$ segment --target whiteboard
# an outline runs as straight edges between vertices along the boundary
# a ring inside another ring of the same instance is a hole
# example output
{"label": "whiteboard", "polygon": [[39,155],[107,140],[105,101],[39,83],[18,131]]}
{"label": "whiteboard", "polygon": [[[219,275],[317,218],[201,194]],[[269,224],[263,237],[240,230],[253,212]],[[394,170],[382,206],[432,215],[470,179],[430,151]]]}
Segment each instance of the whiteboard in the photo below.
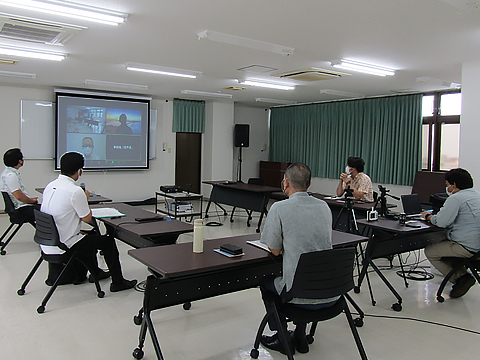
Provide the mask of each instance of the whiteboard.
{"label": "whiteboard", "polygon": [[26,159],[53,159],[55,155],[54,149],[55,123],[55,104],[47,101],[25,100],[21,100],[20,142],[20,146],[23,154]]}
{"label": "whiteboard", "polygon": [[[46,101],[28,100],[21,100],[20,142],[20,146],[25,159],[53,159],[55,156],[55,103]],[[156,159],[157,120],[157,109],[150,109],[150,148],[149,146],[150,159]]]}

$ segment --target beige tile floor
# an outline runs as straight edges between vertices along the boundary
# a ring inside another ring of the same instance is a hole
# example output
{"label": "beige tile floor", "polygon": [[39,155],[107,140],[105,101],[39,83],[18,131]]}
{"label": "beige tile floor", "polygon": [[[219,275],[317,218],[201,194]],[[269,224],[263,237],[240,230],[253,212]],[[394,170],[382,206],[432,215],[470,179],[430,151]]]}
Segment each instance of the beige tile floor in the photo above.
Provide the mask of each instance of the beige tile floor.
{"label": "beige tile floor", "polygon": [[[132,359],[132,352],[137,345],[139,329],[131,320],[142,304],[142,293],[132,290],[119,293],[109,293],[109,281],[101,282],[107,295],[102,299],[98,299],[92,284],[60,286],[50,301],[44,314],[37,314],[36,310],[47,290],[44,283],[48,267],[44,263],[28,287],[25,295],[21,298],[16,292],[39,255],[39,250],[32,240],[33,230],[29,225],[25,225],[7,248],[7,255],[0,257],[0,359],[72,360],[89,359]],[[476,285],[465,297],[453,300],[448,299],[442,304],[435,301],[435,293],[441,278],[434,270],[427,269],[436,275],[431,281],[410,281],[410,286],[405,289],[402,279],[395,274],[395,270],[385,270],[387,277],[399,291],[404,300],[402,312],[395,312],[389,308],[395,300],[376,274],[370,275],[377,305],[372,307],[366,286],[362,286],[362,293],[351,295],[366,313],[365,324],[359,332],[369,358],[374,360],[417,359],[477,359],[480,352],[480,286]],[[153,312],[153,319],[165,359],[173,360],[235,360],[248,359],[257,327],[264,312],[258,289],[252,289],[192,303],[192,310],[184,311],[181,305]],[[335,319],[319,324],[315,341],[308,354],[298,354],[295,359],[320,359],[325,360],[360,359],[345,318],[341,315]],[[205,227],[205,238],[211,238],[255,232],[255,227],[246,228],[245,217],[238,216],[233,224],[222,216],[223,227]],[[118,241],[124,273],[127,278],[145,279],[148,273],[145,267],[127,255],[127,251],[130,247]],[[282,354],[261,349],[259,359],[286,359]],[[156,359],[150,338],[147,337],[144,359]],[[8,217],[0,214],[0,232],[8,226]],[[191,235],[182,235],[179,241],[191,241]],[[388,266],[387,260],[378,260],[377,265]],[[244,212],[240,209],[237,214],[243,216]],[[421,265],[429,266],[425,260]]]}

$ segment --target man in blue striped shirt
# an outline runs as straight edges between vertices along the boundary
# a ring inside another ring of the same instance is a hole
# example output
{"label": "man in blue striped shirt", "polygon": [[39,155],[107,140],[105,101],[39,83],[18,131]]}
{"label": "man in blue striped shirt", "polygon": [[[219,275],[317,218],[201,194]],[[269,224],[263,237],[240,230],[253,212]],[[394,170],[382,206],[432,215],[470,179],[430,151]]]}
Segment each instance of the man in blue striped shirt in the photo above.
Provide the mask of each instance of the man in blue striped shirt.
{"label": "man in blue striped shirt", "polygon": [[[449,196],[436,216],[424,211],[421,215],[432,224],[446,229],[446,240],[430,245],[425,248],[425,254],[434,267],[438,269],[442,274],[447,275],[453,268],[455,264],[445,259],[453,257],[462,258],[468,258],[480,250],[480,193],[473,189],[473,180],[469,172],[460,168],[449,170],[445,177],[446,183],[446,191]],[[454,284],[449,297],[456,298],[463,296],[475,283],[475,279],[467,272],[465,268],[462,268],[449,279]]]}

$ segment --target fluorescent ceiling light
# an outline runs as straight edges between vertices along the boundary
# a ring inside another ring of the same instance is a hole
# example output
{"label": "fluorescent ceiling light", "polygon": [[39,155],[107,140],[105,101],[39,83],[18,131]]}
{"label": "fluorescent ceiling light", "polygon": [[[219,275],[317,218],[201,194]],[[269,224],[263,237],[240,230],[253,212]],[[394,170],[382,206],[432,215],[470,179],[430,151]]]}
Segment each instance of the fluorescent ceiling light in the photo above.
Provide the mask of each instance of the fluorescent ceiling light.
{"label": "fluorescent ceiling light", "polygon": [[267,51],[270,52],[287,56],[293,54],[294,48],[269,43],[265,42],[242,37],[209,30],[205,30],[197,33],[199,40],[206,39],[218,42],[239,46],[257,50]]}
{"label": "fluorescent ceiling light", "polygon": [[142,72],[163,75],[182,77],[189,78],[196,78],[202,75],[202,72],[186,70],[173,68],[148,65],[130,63],[126,65],[126,69],[132,71]]}
{"label": "fluorescent ceiling light", "polygon": [[36,78],[36,74],[30,73],[17,72],[7,71],[0,71],[0,76],[11,77],[29,79],[34,79]]}
{"label": "fluorescent ceiling light", "polygon": [[322,89],[324,90],[320,90],[320,94],[324,94],[333,95],[337,96],[354,98],[357,97],[362,97],[363,95],[356,93],[349,92],[336,90],[330,89]]}
{"label": "fluorescent ceiling light", "polygon": [[287,83],[277,82],[268,80],[260,79],[247,78],[243,80],[238,79],[240,80],[237,81],[241,84],[260,87],[283,90],[294,90],[296,86],[289,83]]}
{"label": "fluorescent ceiling light", "polygon": [[61,61],[66,58],[67,54],[63,53],[47,51],[39,50],[35,50],[24,48],[10,46],[4,45],[0,45],[0,54],[11,56],[25,57],[30,58],[48,60],[57,61]]}
{"label": "fluorescent ceiling light", "polygon": [[278,99],[260,98],[255,98],[256,102],[267,103],[277,104],[288,105],[293,104],[291,105],[296,104],[298,103],[296,101],[282,100]]}
{"label": "fluorescent ceiling light", "polygon": [[181,94],[192,95],[203,96],[219,98],[230,99],[234,96],[232,94],[216,93],[207,92],[191,90],[183,90],[182,89]]}
{"label": "fluorescent ceiling light", "polygon": [[90,6],[63,1],[51,0],[0,0],[0,5],[4,5],[22,9],[50,14],[63,16],[71,18],[90,21],[110,25],[117,26],[125,21],[128,16],[128,14]]}
{"label": "fluorescent ceiling light", "polygon": [[395,75],[396,70],[388,68],[370,64],[360,62],[346,59],[342,59],[338,60],[331,61],[331,66],[339,68],[373,75],[382,76],[391,76]]}
{"label": "fluorescent ceiling light", "polygon": [[90,86],[108,87],[111,88],[127,89],[138,90],[148,90],[148,86],[144,85],[133,84],[123,83],[104,81],[99,80],[85,79],[84,82],[85,85]]}

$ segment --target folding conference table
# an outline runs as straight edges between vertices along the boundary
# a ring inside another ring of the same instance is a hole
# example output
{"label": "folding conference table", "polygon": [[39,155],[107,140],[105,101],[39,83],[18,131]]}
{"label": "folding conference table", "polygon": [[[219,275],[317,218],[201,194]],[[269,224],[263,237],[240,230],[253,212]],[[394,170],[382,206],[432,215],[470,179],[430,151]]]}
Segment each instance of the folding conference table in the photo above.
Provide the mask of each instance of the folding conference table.
{"label": "folding conference table", "polygon": [[[139,346],[134,350],[133,355],[136,359],[140,359],[144,356],[143,348],[147,331],[151,337],[158,360],[164,360],[151,317],[151,311],[177,305],[184,304],[184,309],[188,311],[190,302],[255,287],[259,285],[261,278],[268,274],[277,275],[281,273],[282,265],[281,259],[262,249],[246,243],[247,240],[256,240],[260,239],[260,234],[253,234],[208,240],[204,242],[204,252],[198,254],[192,252],[192,243],[185,243],[163,246],[159,248],[139,249],[129,250],[128,254],[143,264],[147,266],[152,275],[147,277],[143,305],[138,315],[134,317],[135,324],[140,325]],[[354,246],[369,239],[364,237],[343,232],[333,231],[332,238],[333,247]],[[214,251],[226,243],[233,244],[243,248],[244,255],[237,257],[227,257]]]}
{"label": "folding conference table", "polygon": [[[233,182],[225,180],[220,181],[203,181],[204,184],[208,184],[213,186],[207,207],[206,206],[205,218],[208,218],[208,212],[212,202],[216,204],[224,211],[224,215],[227,215],[226,210],[218,204],[223,204],[260,213],[260,217],[256,231],[258,233],[259,233],[264,214],[267,215],[267,206],[271,193],[280,191],[280,188],[260,185],[248,184],[240,182]],[[250,227],[250,215],[247,221],[247,226]],[[230,222],[233,222],[233,211],[230,218]]]}
{"label": "folding conference table", "polygon": [[[414,226],[420,226],[416,228],[404,225],[400,225],[398,221],[384,218],[380,218],[376,221],[368,221],[365,219],[357,220],[358,224],[365,226],[371,229],[369,238],[366,249],[364,262],[358,280],[358,284],[354,289],[356,293],[359,293],[362,282],[366,275],[370,265],[396,298],[398,303],[392,304],[392,309],[398,311],[402,311],[402,298],[390,282],[386,278],[372,260],[379,258],[387,257],[425,248],[427,245],[438,242],[445,239],[445,230],[424,221],[416,221]],[[376,304],[372,293],[372,305]],[[403,263],[400,261],[401,266],[403,271]],[[404,278],[406,287],[407,285],[406,281]]]}
{"label": "folding conference table", "polygon": [[111,203],[107,204],[91,206],[95,208],[111,207],[126,215],[126,216],[114,218],[98,218],[105,224],[108,234],[126,243],[135,248],[142,248],[175,243],[179,235],[188,232],[193,232],[193,225],[173,219],[165,217],[165,220],[159,221],[138,222],[134,218],[146,218],[155,216],[155,214],[137,207],[122,203]]}

